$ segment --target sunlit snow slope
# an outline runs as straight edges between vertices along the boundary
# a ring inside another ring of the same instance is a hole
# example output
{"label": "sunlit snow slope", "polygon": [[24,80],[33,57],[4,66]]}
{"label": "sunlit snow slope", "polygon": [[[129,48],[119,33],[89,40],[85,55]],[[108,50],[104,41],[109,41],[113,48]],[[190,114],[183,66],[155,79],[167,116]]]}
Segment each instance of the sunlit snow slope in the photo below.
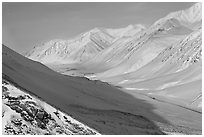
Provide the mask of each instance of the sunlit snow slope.
{"label": "sunlit snow slope", "polygon": [[31,59],[41,62],[45,64],[61,64],[80,63],[88,60],[101,51],[105,49],[111,45],[114,41],[118,39],[118,38],[131,36],[143,30],[145,28],[141,25],[129,25],[128,27],[119,29],[114,29],[96,28],[89,31],[81,34],[71,39],[67,40],[52,40],[50,41],[34,47],[31,51],[27,52],[25,56]]}

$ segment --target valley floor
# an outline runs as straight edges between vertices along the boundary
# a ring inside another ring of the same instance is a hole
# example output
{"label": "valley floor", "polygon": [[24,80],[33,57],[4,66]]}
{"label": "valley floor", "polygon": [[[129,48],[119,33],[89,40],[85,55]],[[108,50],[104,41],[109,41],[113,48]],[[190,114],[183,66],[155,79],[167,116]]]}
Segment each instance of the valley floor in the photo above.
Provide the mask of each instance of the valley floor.
{"label": "valley floor", "polygon": [[[126,93],[130,94],[136,98],[138,98],[144,100],[149,103],[153,105],[154,109],[153,111],[157,114],[162,117],[166,120],[169,121],[168,124],[164,123],[156,122],[156,123],[163,132],[167,134],[202,134],[202,112],[189,109],[179,105],[174,101],[176,103],[172,103],[172,101],[167,98],[160,96],[154,96],[145,94],[141,94],[141,93],[137,91],[127,90],[122,90]],[[142,115],[148,118],[151,119],[151,115],[147,114],[144,114]]]}

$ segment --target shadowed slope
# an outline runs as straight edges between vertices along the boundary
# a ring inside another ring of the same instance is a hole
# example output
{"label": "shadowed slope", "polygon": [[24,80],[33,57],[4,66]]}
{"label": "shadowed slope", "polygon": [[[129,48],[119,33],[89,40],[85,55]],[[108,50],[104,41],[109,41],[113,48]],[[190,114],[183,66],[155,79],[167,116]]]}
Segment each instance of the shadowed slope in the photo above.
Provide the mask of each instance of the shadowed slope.
{"label": "shadowed slope", "polygon": [[[137,99],[114,88],[104,83],[98,81],[94,82],[84,78],[76,78],[62,75],[55,72],[47,68],[41,64],[29,60],[25,58],[4,46],[3,47],[3,74],[11,81],[26,91],[39,97],[44,100],[50,104],[71,115],[75,118],[85,123],[89,126],[94,128],[103,134],[163,134],[154,124],[154,123],[148,120],[144,117],[139,115],[151,117],[155,121],[166,123],[166,121],[159,116],[153,113],[153,106],[147,103],[143,100]],[[139,119],[132,123],[143,122],[142,125],[135,126],[127,125],[126,121],[121,120],[121,115],[130,115],[134,119]],[[112,126],[108,124],[104,126],[104,123],[96,120],[99,114],[101,119],[106,123],[110,120],[116,121],[116,127],[112,127]],[[81,108],[89,113],[86,114],[82,114],[78,112]],[[113,113],[115,115],[110,115],[109,113]],[[79,108],[74,106],[81,106]]]}

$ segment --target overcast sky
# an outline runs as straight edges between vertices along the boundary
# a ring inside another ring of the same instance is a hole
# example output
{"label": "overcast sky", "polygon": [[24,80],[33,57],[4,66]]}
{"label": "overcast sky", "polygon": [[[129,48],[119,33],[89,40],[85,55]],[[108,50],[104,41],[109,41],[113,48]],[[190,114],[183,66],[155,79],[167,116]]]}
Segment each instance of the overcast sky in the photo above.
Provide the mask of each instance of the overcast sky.
{"label": "overcast sky", "polygon": [[95,27],[101,27],[116,28],[125,27],[131,24],[143,24],[147,26],[151,24],[155,21],[173,11],[181,10],[190,7],[194,3],[3,3],[2,16],[2,25],[3,44],[20,53],[22,53],[30,49],[36,44],[58,38],[65,39],[75,36],[80,33],[87,31]]}

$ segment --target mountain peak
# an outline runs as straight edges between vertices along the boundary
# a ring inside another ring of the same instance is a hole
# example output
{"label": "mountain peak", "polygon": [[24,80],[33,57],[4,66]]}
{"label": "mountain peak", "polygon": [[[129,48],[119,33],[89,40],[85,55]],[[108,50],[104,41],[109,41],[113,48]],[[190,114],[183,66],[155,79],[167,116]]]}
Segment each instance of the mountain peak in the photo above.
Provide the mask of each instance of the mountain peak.
{"label": "mountain peak", "polygon": [[95,28],[90,30],[89,32],[96,33],[96,32],[100,32],[102,30],[97,27],[95,27]]}
{"label": "mountain peak", "polygon": [[202,9],[202,3],[200,2],[196,3],[189,9],[195,10],[197,10],[201,11]]}
{"label": "mountain peak", "polygon": [[202,16],[202,3],[197,3],[195,4],[189,8],[184,10],[176,11],[168,14],[166,17],[162,18],[154,23],[155,25],[157,24],[161,24],[165,22],[170,19],[175,19],[179,21],[182,25],[194,30],[194,29],[199,28],[200,24],[201,26]]}

